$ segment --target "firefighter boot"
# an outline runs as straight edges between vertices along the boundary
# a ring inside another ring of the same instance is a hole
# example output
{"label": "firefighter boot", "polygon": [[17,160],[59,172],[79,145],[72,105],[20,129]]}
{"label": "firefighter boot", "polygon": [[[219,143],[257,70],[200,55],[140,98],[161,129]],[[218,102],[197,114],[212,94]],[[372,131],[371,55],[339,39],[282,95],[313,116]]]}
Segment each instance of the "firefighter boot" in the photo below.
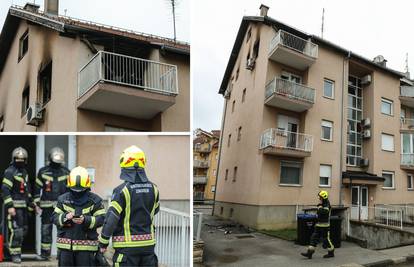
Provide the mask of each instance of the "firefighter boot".
{"label": "firefighter boot", "polygon": [[21,255],[12,255],[12,262],[18,264],[22,263],[21,262]]}
{"label": "firefighter boot", "polygon": [[323,258],[329,258],[334,257],[334,251],[332,250],[327,252],[329,253],[325,255],[324,254]]}
{"label": "firefighter boot", "polygon": [[311,247],[309,247],[306,253],[301,253],[301,255],[308,258],[308,259],[312,259],[312,256],[314,252],[314,249]]}

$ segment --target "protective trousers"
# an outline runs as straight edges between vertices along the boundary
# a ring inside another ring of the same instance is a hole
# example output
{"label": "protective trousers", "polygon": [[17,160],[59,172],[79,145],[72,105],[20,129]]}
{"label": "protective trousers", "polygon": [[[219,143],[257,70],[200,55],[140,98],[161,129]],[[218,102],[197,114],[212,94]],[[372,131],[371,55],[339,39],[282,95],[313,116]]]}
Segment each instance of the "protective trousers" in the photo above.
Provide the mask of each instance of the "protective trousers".
{"label": "protective trousers", "polygon": [[41,228],[41,255],[46,257],[50,256],[51,253],[52,237],[53,226],[52,221],[52,215],[54,208],[44,208],[42,209],[41,220],[42,225]]}
{"label": "protective trousers", "polygon": [[61,249],[59,249],[58,252],[58,266],[60,267],[85,266],[92,266],[90,267],[96,266],[95,259],[95,252],[87,251],[73,251]]}
{"label": "protective trousers", "polygon": [[8,215],[7,217],[9,234],[8,232],[8,240],[9,250],[11,255],[21,255],[21,249],[24,238],[28,231],[28,213],[27,208],[15,208],[16,212],[15,216]]}
{"label": "protective trousers", "polygon": [[114,253],[113,259],[114,267],[127,267],[131,266],[142,267],[158,267],[158,259],[155,253],[141,253],[143,252],[138,253],[133,251],[125,251],[125,249],[121,249],[123,250],[115,250],[115,255]]}
{"label": "protective trousers", "polygon": [[315,226],[315,229],[311,237],[310,244],[310,246],[315,247],[316,247],[320,240],[322,239],[323,241],[323,248],[327,248],[329,251],[333,251],[334,250],[334,246],[331,241],[330,238],[330,228],[328,227],[321,227]]}

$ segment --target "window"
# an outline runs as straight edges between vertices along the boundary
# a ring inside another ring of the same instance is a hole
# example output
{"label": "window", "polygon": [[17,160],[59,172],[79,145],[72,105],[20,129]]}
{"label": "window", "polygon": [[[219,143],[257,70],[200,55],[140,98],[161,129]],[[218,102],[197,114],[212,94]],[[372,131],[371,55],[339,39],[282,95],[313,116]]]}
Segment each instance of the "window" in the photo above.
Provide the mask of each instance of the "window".
{"label": "window", "polygon": [[29,107],[30,101],[29,103],[30,95],[30,87],[26,87],[23,91],[22,96],[21,116],[23,117],[26,113]]}
{"label": "window", "polygon": [[362,116],[362,104],[363,98],[362,94],[361,79],[357,77],[353,76],[349,76],[348,83],[348,109],[347,120],[348,124],[347,131],[347,165],[352,166],[357,166],[362,158],[362,132],[363,128],[361,124]]}
{"label": "window", "polygon": [[235,77],[235,81],[237,81],[239,76],[239,72],[240,68],[238,66]]}
{"label": "window", "polygon": [[247,33],[246,43],[247,42],[248,42],[251,36],[251,29],[250,27]]}
{"label": "window", "polygon": [[211,187],[211,192],[214,193],[216,188],[213,184]]}
{"label": "window", "polygon": [[259,54],[260,43],[260,39],[256,40],[256,41],[253,48],[253,56],[256,60]]}
{"label": "window", "polygon": [[4,116],[1,116],[0,119],[0,132],[3,132],[4,130]]}
{"label": "window", "polygon": [[401,119],[407,118],[406,117],[406,109],[405,108],[401,108],[401,114],[400,115]]}
{"label": "window", "polygon": [[231,134],[229,134],[228,139],[228,147],[230,147],[231,141]]}
{"label": "window", "polygon": [[281,79],[293,82],[299,84],[301,84],[302,80],[302,77],[299,76],[285,71],[283,71],[281,77]]}
{"label": "window", "polygon": [[382,114],[391,115],[392,117],[393,113],[393,101],[383,98],[381,98],[381,112]]}
{"label": "window", "polygon": [[383,178],[385,178],[384,183],[383,189],[394,189],[394,172],[383,171],[382,174]]}
{"label": "window", "polygon": [[383,132],[382,137],[382,150],[387,151],[394,151],[394,137],[393,135],[385,134]]}
{"label": "window", "polygon": [[223,215],[223,211],[224,211],[223,207],[220,207],[220,215]]}
{"label": "window", "polygon": [[40,72],[39,76],[40,94],[40,98],[42,102],[43,107],[44,106],[49,102],[51,98],[52,82],[52,62],[51,62]]}
{"label": "window", "polygon": [[302,169],[302,163],[298,162],[295,162],[281,161],[281,165],[280,184],[283,185],[300,185],[301,181]]}
{"label": "window", "polygon": [[213,170],[213,175],[216,176],[216,169]]}
{"label": "window", "polygon": [[243,91],[242,96],[242,103],[245,102],[246,92],[246,87]]}
{"label": "window", "polygon": [[324,187],[329,187],[331,183],[332,167],[331,165],[322,165],[321,163],[320,168],[320,179],[319,186]]}
{"label": "window", "polygon": [[235,108],[235,99],[232,103],[232,114],[234,112]]}
{"label": "window", "polygon": [[237,177],[237,173],[238,167],[236,166],[235,165],[233,174],[233,178],[232,182],[236,182]]}
{"label": "window", "polygon": [[412,174],[408,174],[407,177],[407,186],[408,190],[413,190],[414,188],[413,180],[413,176]]}
{"label": "window", "polygon": [[29,41],[28,30],[22,35],[22,36],[19,41],[19,50],[18,61],[19,61],[24,57],[28,50]]}
{"label": "window", "polygon": [[321,126],[321,139],[327,141],[332,141],[332,137],[333,133],[332,134],[333,128],[333,123],[329,121],[323,120],[322,119]]}
{"label": "window", "polygon": [[232,208],[230,208],[229,217],[231,218],[233,215],[234,209]]}
{"label": "window", "polygon": [[326,79],[324,79],[324,85],[323,92],[323,96],[329,98],[334,99],[334,82],[330,80]]}
{"label": "window", "polygon": [[242,127],[241,126],[238,128],[238,132],[237,141],[240,141],[241,139],[241,135]]}
{"label": "window", "polygon": [[228,180],[228,174],[229,172],[227,168],[225,171],[225,181]]}

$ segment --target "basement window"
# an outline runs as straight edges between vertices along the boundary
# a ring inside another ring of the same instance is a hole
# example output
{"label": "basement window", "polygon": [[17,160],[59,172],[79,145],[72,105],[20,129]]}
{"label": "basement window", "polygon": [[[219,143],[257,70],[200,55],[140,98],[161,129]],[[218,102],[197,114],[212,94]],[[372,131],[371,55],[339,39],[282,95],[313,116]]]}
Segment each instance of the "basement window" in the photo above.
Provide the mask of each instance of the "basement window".
{"label": "basement window", "polygon": [[29,42],[28,29],[21,37],[19,41],[19,50],[18,61],[19,61],[24,57],[28,50]]}
{"label": "basement window", "polygon": [[52,62],[51,62],[40,72],[39,77],[39,84],[40,88],[39,92],[39,96],[41,100],[42,105],[44,106],[49,102],[51,98],[52,82]]}
{"label": "basement window", "polygon": [[29,107],[30,101],[30,87],[28,86],[23,90],[22,97],[21,115],[23,117],[26,113]]}

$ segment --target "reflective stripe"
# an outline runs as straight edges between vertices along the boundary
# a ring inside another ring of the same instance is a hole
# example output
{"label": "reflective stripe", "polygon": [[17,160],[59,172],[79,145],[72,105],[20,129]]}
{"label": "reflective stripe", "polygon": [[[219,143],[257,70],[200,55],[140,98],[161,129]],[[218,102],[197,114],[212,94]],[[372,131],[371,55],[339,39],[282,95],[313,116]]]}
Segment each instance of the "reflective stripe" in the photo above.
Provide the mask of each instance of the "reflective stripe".
{"label": "reflective stripe", "polygon": [[38,178],[36,178],[36,183],[41,187],[43,187],[43,182]]}
{"label": "reflective stripe", "polygon": [[123,259],[123,254],[120,253],[117,258],[115,263],[114,267],[118,267],[121,265],[118,263],[121,263]]}
{"label": "reflective stripe", "polygon": [[13,201],[11,197],[7,197],[4,201],[4,204],[7,204]]}
{"label": "reflective stripe", "polygon": [[154,185],[153,184],[154,192],[154,204],[151,213],[151,232],[154,237],[155,228],[154,225],[154,221],[155,211],[158,206],[159,206],[157,201],[158,195],[158,188]]}
{"label": "reflective stripe", "polygon": [[14,175],[14,179],[20,182],[24,182],[24,181],[23,177],[15,176]]}
{"label": "reflective stripe", "polygon": [[6,178],[3,178],[3,184],[5,184],[9,186],[9,187],[13,187],[13,182]]}
{"label": "reflective stripe", "polygon": [[71,248],[71,244],[68,244],[58,243],[56,244],[57,248],[62,249],[66,249],[70,250]]}
{"label": "reflective stripe", "polygon": [[92,229],[93,229],[93,228],[95,224],[96,219],[95,218],[94,216],[91,216],[91,222],[89,228]]}
{"label": "reflective stripe", "polygon": [[21,248],[19,247],[15,248],[11,248],[10,246],[9,250],[11,255],[16,255],[21,254]]}
{"label": "reflective stripe", "polygon": [[51,244],[49,243],[41,243],[41,248],[44,249],[50,249],[51,248]]}
{"label": "reflective stripe", "polygon": [[27,206],[27,204],[25,200],[13,200],[13,206],[16,208],[26,208]]}
{"label": "reflective stripe", "polygon": [[87,214],[91,212],[94,206],[92,206],[82,209],[82,214]]}
{"label": "reflective stripe", "polygon": [[96,251],[98,250],[98,246],[96,245],[72,245],[72,250],[75,251]]}
{"label": "reflective stripe", "polygon": [[63,203],[63,207],[65,211],[71,212],[75,212],[75,209],[71,207],[64,204]]}
{"label": "reflective stripe", "polygon": [[40,202],[40,197],[36,197],[36,199],[35,197],[33,201],[36,202]]}
{"label": "reflective stripe", "polygon": [[10,215],[7,216],[8,222],[8,227],[10,232],[9,243],[9,248],[11,248],[11,244],[13,243],[14,231],[12,224],[11,217]]}
{"label": "reflective stripe", "polygon": [[130,221],[130,205],[131,200],[129,191],[127,187],[124,187],[122,191],[124,192],[125,201],[126,205],[124,223],[124,235],[127,242],[130,241],[131,241],[130,224],[129,219]]}
{"label": "reflective stripe", "polygon": [[64,211],[60,209],[60,208],[56,206],[54,210],[55,213],[60,214],[64,213]]}
{"label": "reflective stripe", "polygon": [[[153,236],[150,234],[143,234],[141,235],[131,235],[131,241],[144,241],[153,240]],[[112,239],[115,242],[123,242],[125,241],[125,237],[123,236],[113,236]]]}
{"label": "reflective stripe", "polygon": [[51,176],[47,176],[49,175],[42,174],[42,178],[49,181],[53,181],[53,177]]}
{"label": "reflective stripe", "polygon": [[98,238],[99,241],[104,244],[109,244],[109,237],[108,239],[104,238],[101,234]]}
{"label": "reflective stripe", "polygon": [[105,209],[101,209],[96,211],[93,213],[93,217],[94,216],[104,215],[106,213]]}
{"label": "reflective stripe", "polygon": [[328,231],[327,239],[329,244],[328,252],[329,251],[333,251],[334,250],[334,246],[331,241],[330,236],[330,231]]}
{"label": "reflective stripe", "polygon": [[63,215],[64,215],[62,212],[60,215],[59,213],[58,222],[60,226],[63,226]]}
{"label": "reflective stripe", "polygon": [[331,225],[328,223],[316,223],[316,226],[319,227],[328,227]]}
{"label": "reflective stripe", "polygon": [[40,207],[43,208],[47,208],[54,207],[57,203],[57,201],[45,200],[41,200],[40,203]]}
{"label": "reflective stripe", "polygon": [[122,208],[119,203],[115,201],[111,201],[110,206],[111,207],[112,207],[120,214],[122,212]]}
{"label": "reflective stripe", "polygon": [[68,179],[68,175],[64,175],[66,176],[61,176],[57,178],[58,181],[61,182],[59,181],[64,181]]}
{"label": "reflective stripe", "polygon": [[151,246],[156,244],[156,241],[154,240],[150,240],[146,241],[138,241],[120,242],[112,242],[113,247],[116,248],[134,247],[142,247]]}

